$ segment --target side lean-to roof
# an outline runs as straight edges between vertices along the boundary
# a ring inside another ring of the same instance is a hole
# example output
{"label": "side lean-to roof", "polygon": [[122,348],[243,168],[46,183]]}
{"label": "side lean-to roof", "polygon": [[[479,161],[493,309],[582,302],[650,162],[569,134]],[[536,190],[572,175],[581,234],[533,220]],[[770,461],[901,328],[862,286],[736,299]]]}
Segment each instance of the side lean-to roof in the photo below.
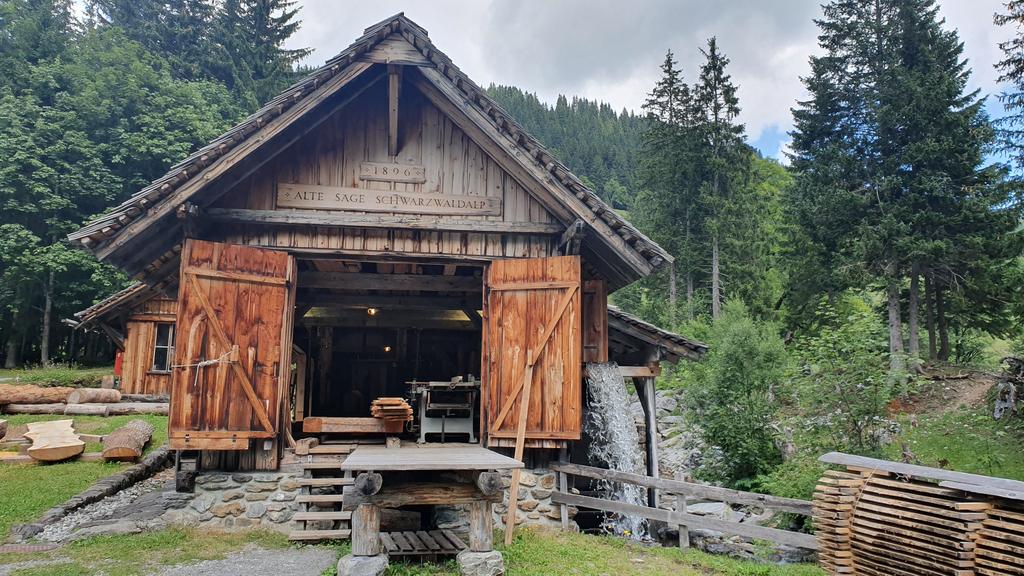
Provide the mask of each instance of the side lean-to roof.
{"label": "side lean-to roof", "polygon": [[490,138],[519,169],[516,176],[546,207],[566,226],[579,218],[589,227],[585,249],[589,249],[599,271],[617,288],[642,277],[672,259],[670,255],[617,214],[527,132],[430,42],[426,31],[400,13],[367,29],[351,46],[221,136],[170,169],[167,174],[68,237],[72,241],[94,252],[99,259],[112,263],[151,284],[174,272],[180,247],[182,222],[174,217],[186,202],[206,206],[255,169],[246,157],[282,149],[296,136],[290,131],[297,120],[307,114],[324,111],[326,99],[347,86],[368,85],[373,63],[366,56],[380,43],[397,34],[423,56],[420,66],[422,80],[432,85],[480,137]]}

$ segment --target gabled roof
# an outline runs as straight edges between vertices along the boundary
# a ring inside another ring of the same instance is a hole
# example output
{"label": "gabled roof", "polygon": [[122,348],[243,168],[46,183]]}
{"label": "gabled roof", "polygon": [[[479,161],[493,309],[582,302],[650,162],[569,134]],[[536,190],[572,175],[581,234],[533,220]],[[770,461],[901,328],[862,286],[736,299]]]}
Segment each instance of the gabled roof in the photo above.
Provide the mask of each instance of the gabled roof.
{"label": "gabled roof", "polygon": [[162,227],[181,226],[172,219],[179,204],[191,198],[222,174],[215,169],[228,158],[234,160],[263,144],[265,130],[297,107],[300,116],[315,108],[306,100],[324,97],[325,88],[338,90],[367,70],[370,66],[360,59],[393,34],[399,34],[434,66],[423,74],[460,110],[464,112],[496,138],[503,139],[501,145],[515,161],[529,168],[531,177],[554,192],[553,197],[572,217],[581,219],[597,232],[596,236],[621,263],[608,268],[622,277],[610,279],[614,286],[620,286],[645,275],[673,258],[617,214],[503,110],[431,43],[425,30],[400,13],[366,29],[364,35],[322,67],[294,85],[233,128],[170,169],[168,173],[134,195],[112,211],[95,219],[68,238],[90,250],[100,258],[141,276],[176,260],[173,235],[164,234],[159,241],[170,244],[160,247],[162,256],[141,261],[129,244],[137,241],[156,242],[155,219],[162,218]]}
{"label": "gabled roof", "polygon": [[692,360],[698,360],[708,351],[708,345],[665,330],[638,317],[623,311],[615,306],[609,305],[608,310],[610,338],[615,339],[614,333],[660,349],[666,360],[674,363],[680,358],[686,358]]}
{"label": "gabled roof", "polygon": [[84,310],[78,312],[74,315],[79,323],[78,327],[85,328],[96,322],[102,322],[130,311],[134,307],[139,305],[152,298],[160,295],[160,293],[143,283],[134,283],[128,287],[89,307]]}

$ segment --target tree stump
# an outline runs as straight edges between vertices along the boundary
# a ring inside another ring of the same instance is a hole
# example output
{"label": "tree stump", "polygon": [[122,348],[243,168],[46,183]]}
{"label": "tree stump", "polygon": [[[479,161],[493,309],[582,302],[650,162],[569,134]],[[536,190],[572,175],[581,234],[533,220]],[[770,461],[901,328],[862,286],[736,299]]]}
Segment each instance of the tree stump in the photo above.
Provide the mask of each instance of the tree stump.
{"label": "tree stump", "polygon": [[74,404],[107,403],[116,403],[121,401],[121,392],[115,389],[95,388],[81,388],[73,391],[67,396],[67,404]]}
{"label": "tree stump", "polygon": [[132,461],[141,457],[145,445],[151,440],[154,430],[153,425],[143,420],[133,420],[104,437],[102,454],[104,459],[110,461]]}

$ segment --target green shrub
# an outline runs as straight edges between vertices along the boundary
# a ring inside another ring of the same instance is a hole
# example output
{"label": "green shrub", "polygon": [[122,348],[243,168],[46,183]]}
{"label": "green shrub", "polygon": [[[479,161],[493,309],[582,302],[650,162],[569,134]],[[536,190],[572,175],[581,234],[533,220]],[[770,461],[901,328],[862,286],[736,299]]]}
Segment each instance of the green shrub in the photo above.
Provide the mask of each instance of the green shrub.
{"label": "green shrub", "polygon": [[724,306],[721,316],[713,323],[707,335],[710,348],[705,358],[694,366],[685,377],[691,400],[690,415],[700,427],[705,442],[721,451],[715,470],[703,474],[731,484],[769,472],[781,459],[772,434],[775,413],[773,398],[786,373],[787,357],[785,348],[773,325],[755,321],[741,302],[733,300]]}

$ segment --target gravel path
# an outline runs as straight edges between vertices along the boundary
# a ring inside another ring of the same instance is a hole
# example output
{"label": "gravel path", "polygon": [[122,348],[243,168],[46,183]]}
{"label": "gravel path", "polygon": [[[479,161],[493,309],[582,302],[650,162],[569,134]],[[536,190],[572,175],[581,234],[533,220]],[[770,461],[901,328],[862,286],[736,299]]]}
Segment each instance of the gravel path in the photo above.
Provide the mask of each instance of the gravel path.
{"label": "gravel path", "polygon": [[335,550],[321,547],[308,547],[279,550],[266,550],[250,545],[243,551],[231,554],[227,558],[165,568],[151,576],[319,576],[324,570],[335,565],[337,558]]}
{"label": "gravel path", "polygon": [[84,507],[69,514],[60,520],[46,526],[38,536],[41,540],[53,542],[66,542],[79,527],[97,521],[128,516],[133,510],[133,503],[142,496],[159,490],[167,483],[169,471],[163,471],[155,476],[124,489],[108,497]]}

